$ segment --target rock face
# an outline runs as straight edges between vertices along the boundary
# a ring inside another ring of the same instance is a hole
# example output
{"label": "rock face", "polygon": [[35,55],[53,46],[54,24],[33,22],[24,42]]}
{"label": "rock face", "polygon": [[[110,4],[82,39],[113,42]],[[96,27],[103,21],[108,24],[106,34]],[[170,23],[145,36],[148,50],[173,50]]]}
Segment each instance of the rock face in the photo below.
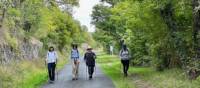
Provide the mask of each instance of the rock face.
{"label": "rock face", "polygon": [[33,38],[29,38],[31,39],[24,39],[24,40],[19,42],[17,49],[15,49],[11,46],[5,43],[1,44],[0,45],[0,63],[8,63],[13,60],[28,59],[34,59],[39,58],[39,54],[41,49],[42,49],[43,44],[39,41]]}

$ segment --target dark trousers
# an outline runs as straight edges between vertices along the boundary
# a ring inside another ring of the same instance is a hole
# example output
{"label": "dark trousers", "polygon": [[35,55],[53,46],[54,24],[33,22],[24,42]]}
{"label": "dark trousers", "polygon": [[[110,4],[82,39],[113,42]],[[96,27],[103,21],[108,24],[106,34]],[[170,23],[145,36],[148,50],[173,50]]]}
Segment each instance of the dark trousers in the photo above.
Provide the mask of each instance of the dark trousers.
{"label": "dark trousers", "polygon": [[92,76],[94,72],[94,66],[88,66],[88,70],[89,76]]}
{"label": "dark trousers", "polygon": [[56,80],[55,79],[55,70],[56,64],[54,63],[48,63],[48,67],[49,79],[52,81]]}
{"label": "dark trousers", "polygon": [[123,70],[125,75],[127,75],[127,74],[129,67],[129,60],[121,60],[121,62],[123,65]]}

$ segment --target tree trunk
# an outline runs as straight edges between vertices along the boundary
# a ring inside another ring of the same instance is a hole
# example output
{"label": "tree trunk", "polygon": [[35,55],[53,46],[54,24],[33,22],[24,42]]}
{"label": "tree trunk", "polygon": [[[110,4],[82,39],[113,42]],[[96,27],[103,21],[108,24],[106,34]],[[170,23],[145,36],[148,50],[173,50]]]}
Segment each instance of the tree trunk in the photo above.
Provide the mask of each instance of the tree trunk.
{"label": "tree trunk", "polygon": [[195,56],[196,58],[200,58],[200,54],[199,49],[200,51],[199,43],[200,45],[200,39],[199,41],[200,38],[198,37],[200,30],[200,8],[199,10],[200,4],[200,0],[193,0],[193,7],[192,5],[193,9],[193,23],[194,21],[193,26],[193,34],[194,46]]}
{"label": "tree trunk", "polygon": [[[194,56],[194,62],[199,62],[200,54],[199,50],[200,51],[199,43],[200,45],[200,39],[199,35],[200,31],[200,0],[192,0],[193,16],[193,40]],[[197,78],[200,74],[200,71],[199,71],[197,66],[194,65],[194,67],[192,67],[189,69],[189,73],[188,74],[190,79],[192,79],[192,80]]]}
{"label": "tree trunk", "polygon": [[[178,30],[179,29],[178,26],[176,19],[174,18],[174,14],[175,12],[173,8],[172,1],[169,1],[165,6],[164,8],[160,9],[160,14],[162,18],[167,26],[169,30],[170,35],[169,35],[170,37],[168,38],[168,42],[172,44],[173,44],[170,48],[173,50],[177,51],[178,53],[179,51],[179,47],[177,43],[179,42],[177,41],[181,41],[177,39],[176,33]],[[175,67],[179,67],[180,64],[181,63],[176,61],[180,61],[180,56],[182,56],[177,54],[179,53],[174,54],[174,53],[170,51],[168,51],[172,53],[168,54],[171,56],[167,58],[169,58],[169,66],[166,67],[172,68]],[[167,52],[166,50],[165,54]],[[176,56],[178,57],[173,57]],[[173,46],[174,45],[176,46]]]}

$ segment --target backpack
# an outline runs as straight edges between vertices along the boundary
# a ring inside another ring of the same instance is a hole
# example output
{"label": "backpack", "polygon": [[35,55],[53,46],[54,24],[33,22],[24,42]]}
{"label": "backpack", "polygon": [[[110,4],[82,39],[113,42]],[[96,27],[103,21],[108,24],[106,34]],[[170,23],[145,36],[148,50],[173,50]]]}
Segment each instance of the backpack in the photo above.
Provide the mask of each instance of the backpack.
{"label": "backpack", "polygon": [[94,66],[95,64],[95,54],[93,53],[87,53],[85,54],[86,64],[90,66]]}
{"label": "backpack", "polygon": [[[73,50],[75,51],[71,50],[71,58],[74,54],[75,53],[79,54],[79,52],[78,50]],[[75,58],[79,58],[79,55],[78,56]]]}
{"label": "backpack", "polygon": [[128,53],[127,54],[123,54],[124,50],[121,50],[120,55],[122,60],[129,60],[129,51],[127,50]]}

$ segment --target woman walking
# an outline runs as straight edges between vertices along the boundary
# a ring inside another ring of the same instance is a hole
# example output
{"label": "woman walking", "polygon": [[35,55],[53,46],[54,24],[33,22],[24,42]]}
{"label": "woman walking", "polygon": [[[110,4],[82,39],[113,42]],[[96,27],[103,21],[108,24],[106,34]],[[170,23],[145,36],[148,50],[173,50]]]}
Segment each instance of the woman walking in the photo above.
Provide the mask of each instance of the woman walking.
{"label": "woman walking", "polygon": [[48,81],[51,83],[53,83],[55,79],[55,70],[58,58],[57,54],[54,50],[54,47],[51,46],[49,49],[48,53],[47,51],[47,56],[46,61],[48,69],[49,77],[50,80]]}
{"label": "woman walking", "polygon": [[72,80],[78,80],[78,72],[80,60],[79,62],[79,56],[78,45],[77,44],[73,44],[72,47],[71,53],[72,67],[73,70],[72,71],[73,76]]}
{"label": "woman walking", "polygon": [[84,56],[84,59],[88,68],[89,78],[90,81],[93,77],[94,70],[95,64],[96,54],[91,50],[93,49],[89,47],[87,50],[87,51]]}
{"label": "woman walking", "polygon": [[121,62],[123,66],[123,68],[124,76],[127,77],[128,76],[129,62],[130,56],[129,58],[129,53],[128,49],[126,45],[123,45],[123,46],[119,54],[120,58],[121,58]]}

